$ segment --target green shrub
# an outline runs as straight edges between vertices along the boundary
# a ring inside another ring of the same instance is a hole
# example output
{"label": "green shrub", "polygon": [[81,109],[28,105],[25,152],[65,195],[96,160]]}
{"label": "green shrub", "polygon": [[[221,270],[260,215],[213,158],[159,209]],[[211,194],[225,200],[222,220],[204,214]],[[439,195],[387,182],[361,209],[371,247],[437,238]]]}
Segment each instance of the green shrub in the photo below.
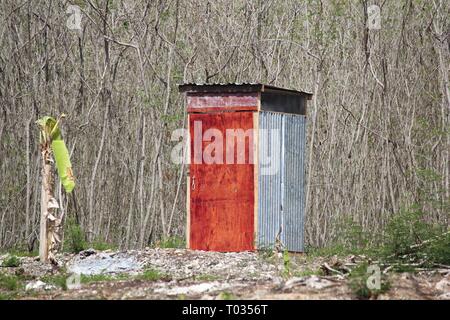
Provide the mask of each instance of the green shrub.
{"label": "green shrub", "polygon": [[411,246],[417,245],[423,241],[428,239],[433,235],[429,225],[423,220],[423,213],[418,210],[404,210],[392,217],[387,226],[383,243],[384,245],[384,250],[386,255],[395,255],[397,256],[411,253]]}
{"label": "green shrub", "polygon": [[98,239],[94,241],[93,241],[89,247],[91,247],[96,250],[100,251],[111,250],[116,250],[117,248],[118,247],[114,245]]}
{"label": "green shrub", "polygon": [[11,292],[5,293],[0,292],[0,301],[5,300],[11,300],[15,298],[16,294],[14,293],[9,293]]}
{"label": "green shrub", "polygon": [[42,281],[48,284],[50,284],[60,288],[64,290],[67,290],[67,280],[69,276],[70,275],[64,274],[66,273],[62,273],[60,274],[50,275],[42,277],[41,280]]}
{"label": "green shrub", "polygon": [[417,204],[406,209],[403,209],[392,217],[387,223],[386,227],[382,236],[375,235],[371,232],[363,232],[363,228],[352,220],[348,220],[338,226],[338,236],[333,244],[325,248],[308,248],[308,257],[325,256],[343,256],[353,254],[363,254],[369,257],[389,263],[393,263],[396,265],[395,270],[400,271],[406,270],[411,271],[411,267],[402,264],[414,262],[419,262],[424,266],[431,266],[437,263],[442,264],[450,264],[450,237],[449,230],[444,226],[431,223],[426,219],[426,215]]}
{"label": "green shrub", "polygon": [[66,227],[64,243],[64,247],[65,251],[73,253],[78,253],[83,250],[87,249],[86,237],[84,232],[80,225],[79,225],[73,220],[68,219],[66,223]]}
{"label": "green shrub", "polygon": [[450,236],[446,228],[426,221],[425,215],[417,206],[413,206],[410,210],[403,210],[391,219],[387,225],[382,247],[380,251],[382,257],[388,261],[402,261],[407,259],[408,262],[415,261],[424,261],[428,264],[440,263],[447,264],[450,262]]}
{"label": "green shrub", "polygon": [[20,266],[21,263],[19,258],[14,255],[10,255],[8,258],[3,261],[2,266],[5,267],[16,267]]}
{"label": "green shrub", "polygon": [[1,289],[9,291],[15,291],[19,289],[20,288],[22,284],[20,278],[14,275],[12,275],[0,274],[0,289]]}
{"label": "green shrub", "polygon": [[289,253],[287,250],[284,250],[283,253],[283,276],[285,277],[289,277],[291,274],[291,263]]}
{"label": "green shrub", "polygon": [[367,282],[371,275],[368,271],[369,265],[366,263],[362,263],[356,267],[352,270],[349,276],[349,286],[355,296],[359,299],[368,299],[376,296],[389,290],[390,284],[387,278],[382,274],[380,274],[380,285],[379,289],[372,289],[368,287]]}
{"label": "green shrub", "polygon": [[365,248],[369,245],[371,238],[367,232],[364,232],[363,227],[357,222],[351,218],[348,218],[343,220],[338,226],[338,241],[344,249],[350,250],[361,249]]}
{"label": "green shrub", "polygon": [[423,252],[430,262],[438,264],[450,265],[450,233],[447,232],[446,234],[442,234],[436,237],[434,241],[431,241],[428,245],[424,246]]}

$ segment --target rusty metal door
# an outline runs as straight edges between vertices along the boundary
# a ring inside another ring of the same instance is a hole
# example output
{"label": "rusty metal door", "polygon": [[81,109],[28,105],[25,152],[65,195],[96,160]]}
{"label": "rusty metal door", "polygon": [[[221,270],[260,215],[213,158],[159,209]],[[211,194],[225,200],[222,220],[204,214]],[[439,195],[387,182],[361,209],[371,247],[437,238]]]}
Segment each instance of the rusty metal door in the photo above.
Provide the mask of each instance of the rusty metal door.
{"label": "rusty metal door", "polygon": [[[189,115],[189,123],[191,142],[191,157],[189,187],[189,245],[190,249],[221,251],[238,251],[254,249],[254,164],[249,162],[253,152],[252,141],[245,141],[245,163],[230,163],[226,161],[226,154],[231,146],[237,151],[236,141],[228,141],[227,136],[227,129],[238,129],[247,130],[253,128],[253,112],[225,112],[204,114],[194,113]],[[210,129],[222,134],[223,140],[222,144],[223,154],[222,161],[218,160],[212,163],[205,163],[205,150],[210,150],[208,146],[218,137],[209,141],[195,142],[200,132],[202,137]]]}

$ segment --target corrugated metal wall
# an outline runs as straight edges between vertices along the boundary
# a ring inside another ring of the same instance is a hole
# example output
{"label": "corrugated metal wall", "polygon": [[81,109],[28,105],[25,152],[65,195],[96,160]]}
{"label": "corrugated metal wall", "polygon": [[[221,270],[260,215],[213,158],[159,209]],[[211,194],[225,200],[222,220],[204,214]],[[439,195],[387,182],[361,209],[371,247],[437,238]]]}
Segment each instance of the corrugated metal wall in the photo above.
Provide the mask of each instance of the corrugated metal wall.
{"label": "corrugated metal wall", "polygon": [[259,112],[259,151],[258,158],[259,162],[258,173],[258,209],[257,230],[258,248],[262,249],[273,247],[276,237],[280,231],[282,225],[281,206],[281,141],[282,119],[282,114],[278,113],[264,112]]}
{"label": "corrugated metal wall", "polygon": [[303,239],[304,234],[305,182],[305,151],[306,117],[301,115],[289,115],[287,114],[283,116],[283,134],[284,156],[284,162],[282,179],[283,197],[283,223],[282,242],[289,251],[304,251]]}
{"label": "corrugated metal wall", "polygon": [[[258,184],[258,227],[257,232],[258,248],[271,248],[276,242],[278,237],[284,247],[291,251],[296,251],[300,252],[304,250],[303,241],[304,217],[305,151],[306,129],[306,116],[268,112],[259,112],[259,164],[258,171],[259,175]],[[270,158],[270,164],[266,163]]]}

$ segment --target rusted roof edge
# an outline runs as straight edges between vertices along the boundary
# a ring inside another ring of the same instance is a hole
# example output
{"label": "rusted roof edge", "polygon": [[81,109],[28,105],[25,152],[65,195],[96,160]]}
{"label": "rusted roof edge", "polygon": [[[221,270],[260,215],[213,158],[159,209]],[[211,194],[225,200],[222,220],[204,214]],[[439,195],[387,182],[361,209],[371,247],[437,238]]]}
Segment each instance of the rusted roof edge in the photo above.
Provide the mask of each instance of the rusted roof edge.
{"label": "rusted roof edge", "polygon": [[183,84],[178,84],[179,92],[196,92],[200,93],[205,92],[205,93],[210,92],[282,92],[299,95],[304,95],[309,101],[312,97],[312,94],[307,92],[299,91],[291,89],[282,88],[258,83],[222,83],[206,84],[188,83]]}

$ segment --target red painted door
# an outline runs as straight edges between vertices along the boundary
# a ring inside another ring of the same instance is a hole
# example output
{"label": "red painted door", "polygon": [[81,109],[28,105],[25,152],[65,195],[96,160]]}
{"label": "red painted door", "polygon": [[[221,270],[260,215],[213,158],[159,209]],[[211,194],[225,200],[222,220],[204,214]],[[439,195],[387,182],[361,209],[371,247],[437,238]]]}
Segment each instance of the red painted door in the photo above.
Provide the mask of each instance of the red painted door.
{"label": "red painted door", "polygon": [[[227,138],[227,129],[232,130],[240,129],[245,132],[253,127],[253,112],[224,112],[226,113],[189,114],[189,124],[191,139],[190,187],[190,208],[189,245],[191,249],[218,251],[241,251],[254,249],[254,165],[251,159],[253,151],[253,139],[245,139],[245,147],[239,148],[237,139]],[[237,153],[245,148],[245,162],[239,161]],[[212,153],[212,141],[216,147]],[[207,158],[212,155],[214,160]],[[220,144],[223,152],[221,156]],[[221,134],[223,139],[219,142]],[[229,149],[234,150],[234,155]],[[227,151],[229,154],[227,162]]]}

